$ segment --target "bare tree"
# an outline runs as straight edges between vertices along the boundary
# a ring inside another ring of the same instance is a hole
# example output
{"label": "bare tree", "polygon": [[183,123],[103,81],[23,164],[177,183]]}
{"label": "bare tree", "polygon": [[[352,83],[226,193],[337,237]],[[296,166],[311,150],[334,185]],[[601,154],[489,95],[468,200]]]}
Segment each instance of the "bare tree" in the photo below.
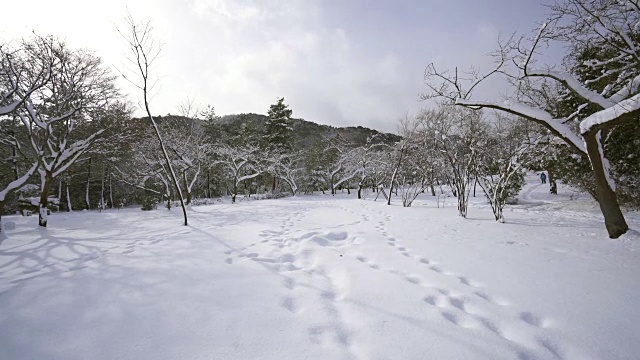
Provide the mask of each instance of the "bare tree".
{"label": "bare tree", "polygon": [[46,84],[50,79],[54,63],[50,61],[38,62],[31,62],[26,61],[28,50],[22,41],[16,48],[6,44],[0,44],[0,145],[12,148],[15,178],[0,190],[0,233],[2,229],[1,216],[5,198],[12,192],[21,188],[37,170],[40,164],[37,160],[30,160],[30,167],[21,175],[17,166],[18,157],[27,158],[22,146],[22,142],[17,138],[14,130],[17,126],[15,122],[15,113],[32,95],[36,91]]}
{"label": "bare tree", "polygon": [[477,183],[481,186],[492,209],[496,221],[504,222],[503,208],[509,199],[515,197],[521,189],[524,182],[524,171],[523,167],[527,160],[532,148],[538,140],[530,126],[519,119],[497,114],[495,121],[489,124],[487,135],[479,145],[480,149],[478,158],[475,163],[475,172]]}
{"label": "bare tree", "polygon": [[129,48],[129,59],[133,66],[128,75],[121,72],[125,79],[142,91],[143,97],[143,106],[155,132],[165,161],[165,165],[176,193],[180,201],[184,219],[184,226],[188,225],[187,213],[181,188],[180,187],[173,167],[158,127],[157,123],[151,113],[149,94],[152,89],[154,84],[150,83],[150,68],[161,52],[161,46],[156,40],[152,38],[152,29],[150,21],[139,23],[134,20],[130,13],[124,19],[124,29],[118,31],[125,43]]}
{"label": "bare tree", "polygon": [[189,205],[192,199],[193,188],[198,179],[207,157],[211,150],[210,144],[206,143],[204,131],[197,119],[186,118],[175,121],[167,121],[160,127],[165,130],[165,142],[167,146],[173,154],[174,164],[181,174],[184,189],[186,193],[186,204]]}
{"label": "bare tree", "polygon": [[217,159],[214,163],[220,164],[224,167],[231,182],[230,191],[232,198],[232,203],[235,203],[239,190],[239,185],[245,181],[256,177],[263,173],[262,165],[258,155],[260,150],[257,146],[249,145],[232,146],[227,144],[216,147],[214,151]]}
{"label": "bare tree", "polygon": [[102,65],[101,60],[90,53],[82,50],[70,51],[63,42],[50,37],[36,37],[32,41],[22,43],[26,51],[24,61],[38,69],[44,64],[49,64],[50,72],[47,82],[32,93],[15,112],[26,130],[29,142],[39,164],[38,169],[41,179],[41,189],[39,207],[39,226],[47,227],[47,220],[49,191],[55,179],[65,171],[101,137],[105,129],[96,129],[91,126],[91,122],[103,107],[107,107],[118,95],[114,83],[114,79]]}
{"label": "bare tree", "polygon": [[294,197],[297,194],[300,181],[301,181],[305,171],[304,164],[304,158],[300,152],[283,153],[281,152],[273,152],[266,155],[268,166],[268,172],[274,174],[288,185]]}
{"label": "bare tree", "polygon": [[457,109],[451,106],[443,105],[437,109],[431,110],[423,110],[419,117],[425,141],[432,145],[437,155],[445,165],[445,175],[457,198],[459,215],[463,217],[467,216],[468,203],[474,166],[478,155],[478,144],[483,136],[484,131],[481,112],[475,112],[463,109]]}
{"label": "bare tree", "polygon": [[402,203],[403,207],[410,207],[415,199],[426,190],[427,186],[433,186],[431,182],[434,177],[434,163],[438,161],[433,155],[433,146],[427,142],[430,138],[422,128],[423,120],[418,118],[406,116],[400,119],[398,127],[399,133],[403,138],[404,152],[404,158],[399,167],[396,177],[397,186],[401,193]]}
{"label": "bare tree", "polygon": [[340,138],[335,138],[329,140],[325,149],[325,153],[328,161],[326,162],[324,172],[329,184],[332,194],[335,195],[336,191],[340,185],[349,181],[355,177],[362,170],[358,163],[358,158],[357,154],[359,150],[351,144]]}
{"label": "bare tree", "polygon": [[[610,237],[617,238],[628,231],[628,227],[617,200],[614,183],[610,176],[608,161],[603,154],[603,144],[608,130],[617,125],[638,118],[640,114],[640,39],[637,32],[640,21],[640,8],[637,0],[568,0],[551,7],[552,15],[548,22],[543,23],[528,45],[524,39],[503,43],[496,53],[497,66],[485,75],[468,78],[459,77],[457,70],[452,74],[437,71],[432,64],[428,67],[425,75],[430,92],[424,98],[444,97],[454,101],[458,105],[474,109],[489,108],[506,112],[540,124],[562,140],[578,154],[588,158],[595,178],[597,199]],[[557,112],[544,106],[527,101],[526,97],[520,96],[514,101],[499,102],[470,99],[473,91],[481,81],[494,74],[502,74],[515,81],[521,96],[524,90],[536,91],[552,82],[559,86],[578,100],[570,111]],[[545,43],[560,42],[568,45],[574,56],[585,49],[599,49],[606,57],[601,59],[595,58],[579,64],[598,76],[582,81],[574,69],[566,70],[559,67],[535,68],[534,56]],[[572,131],[571,123],[576,123],[579,135]],[[509,68],[513,65],[519,73],[515,75]]]}
{"label": "bare tree", "polygon": [[354,149],[353,155],[359,169],[358,194],[358,199],[363,199],[363,189],[367,186],[367,182],[373,186],[377,185],[375,182],[376,174],[380,168],[384,167],[383,158],[379,153],[384,149],[388,149],[388,145],[378,142],[377,134],[367,138],[365,145]]}

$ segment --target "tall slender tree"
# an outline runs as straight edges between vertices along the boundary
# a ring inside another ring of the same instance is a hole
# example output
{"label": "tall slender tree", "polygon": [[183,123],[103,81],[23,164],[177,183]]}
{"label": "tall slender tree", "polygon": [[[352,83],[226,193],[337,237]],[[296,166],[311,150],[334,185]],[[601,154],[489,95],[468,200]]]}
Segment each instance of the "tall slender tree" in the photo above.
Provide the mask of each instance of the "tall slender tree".
{"label": "tall slender tree", "polygon": [[[264,138],[264,147],[266,151],[282,154],[283,153],[292,150],[292,137],[293,129],[290,123],[292,112],[284,102],[284,98],[279,98],[276,104],[271,105],[268,114],[269,118],[266,124]],[[272,192],[275,191],[277,183],[277,175],[273,173],[272,188]]]}
{"label": "tall slender tree", "polygon": [[150,68],[161,52],[161,46],[156,40],[151,37],[152,29],[150,21],[139,23],[134,20],[130,13],[124,19],[126,29],[118,30],[121,36],[130,50],[130,56],[129,60],[133,63],[135,69],[128,75],[121,72],[124,77],[135,86],[142,91],[143,97],[143,107],[158,139],[165,163],[167,173],[168,172],[176,194],[178,195],[183,213],[185,227],[188,224],[187,213],[182,191],[157,124],[151,113],[149,95],[150,89],[153,85],[149,83],[150,79]]}

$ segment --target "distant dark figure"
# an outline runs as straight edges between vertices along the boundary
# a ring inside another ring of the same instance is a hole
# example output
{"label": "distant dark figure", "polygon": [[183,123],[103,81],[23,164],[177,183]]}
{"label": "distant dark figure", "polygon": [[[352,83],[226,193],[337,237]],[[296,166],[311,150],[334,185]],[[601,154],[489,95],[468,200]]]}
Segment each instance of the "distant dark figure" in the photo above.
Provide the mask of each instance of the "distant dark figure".
{"label": "distant dark figure", "polygon": [[540,177],[542,184],[545,184],[546,183],[546,179],[547,177],[545,173],[543,173],[545,172],[541,173]]}
{"label": "distant dark figure", "polygon": [[555,181],[551,181],[553,182],[550,182],[550,193],[556,195],[557,195],[557,186]]}

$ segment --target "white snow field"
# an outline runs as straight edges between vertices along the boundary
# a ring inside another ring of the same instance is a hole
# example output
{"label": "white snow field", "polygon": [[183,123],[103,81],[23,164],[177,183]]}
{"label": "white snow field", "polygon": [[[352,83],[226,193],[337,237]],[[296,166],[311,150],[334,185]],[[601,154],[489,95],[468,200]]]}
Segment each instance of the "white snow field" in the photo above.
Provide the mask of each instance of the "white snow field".
{"label": "white snow field", "polygon": [[548,184],[540,185],[530,175],[519,205],[505,209],[506,224],[496,223],[482,197],[473,198],[468,219],[459,218],[452,198],[442,210],[430,195],[424,195],[410,208],[401,208],[399,199],[390,207],[382,201],[357,200],[355,195],[320,195],[194,207],[190,212],[190,226],[183,227],[180,209],[145,212],[133,209],[52,214],[48,229],[37,228],[37,217],[3,217],[7,233],[0,246],[0,360],[44,359],[458,359],[640,359],[640,217],[638,213],[626,214],[632,230],[619,240],[608,240],[601,215],[590,201],[559,184],[559,196],[548,195]]}

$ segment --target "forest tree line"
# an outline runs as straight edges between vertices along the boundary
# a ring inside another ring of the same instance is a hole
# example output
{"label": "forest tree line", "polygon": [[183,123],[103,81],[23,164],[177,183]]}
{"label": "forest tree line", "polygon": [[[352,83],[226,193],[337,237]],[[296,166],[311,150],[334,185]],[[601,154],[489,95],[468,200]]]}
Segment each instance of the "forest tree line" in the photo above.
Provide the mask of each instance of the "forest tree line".
{"label": "forest tree line", "polygon": [[[133,104],[117,90],[116,78],[95,54],[85,49],[73,49],[55,37],[34,36],[0,45],[0,206],[5,213],[16,211],[25,199],[37,208],[41,226],[47,226],[47,209],[70,211],[76,209],[104,209],[137,204],[148,210],[161,203],[170,208],[174,199],[188,205],[201,199],[228,195],[233,203],[241,196],[310,193],[316,191],[332,193],[344,189],[362,198],[372,191],[389,203],[395,195],[408,207],[421,192],[436,197],[455,196],[460,216],[467,217],[469,195],[480,186],[498,221],[503,221],[502,208],[521,188],[525,171],[548,171],[552,185],[556,179],[592,195],[600,205],[610,237],[618,237],[628,229],[620,206],[640,206],[640,94],[640,12],[637,1],[569,0],[551,7],[554,16],[531,37],[512,37],[500,43],[494,54],[497,67],[483,75],[478,72],[440,71],[433,63],[425,69],[426,99],[435,99],[437,104],[398,121],[398,135],[381,133],[360,127],[337,129],[292,118],[293,112],[281,97],[263,115],[245,114],[219,117],[212,106],[197,110],[189,100],[176,109],[180,115],[153,116],[147,99],[149,70],[155,54],[147,23],[136,23],[129,16],[124,35],[138,71],[136,80],[121,74],[144,92],[145,118],[135,118]],[[492,76],[503,76],[516,91],[506,102],[476,100],[478,84]],[[567,45],[563,63],[555,68],[537,67],[534,55],[552,41]]]}

